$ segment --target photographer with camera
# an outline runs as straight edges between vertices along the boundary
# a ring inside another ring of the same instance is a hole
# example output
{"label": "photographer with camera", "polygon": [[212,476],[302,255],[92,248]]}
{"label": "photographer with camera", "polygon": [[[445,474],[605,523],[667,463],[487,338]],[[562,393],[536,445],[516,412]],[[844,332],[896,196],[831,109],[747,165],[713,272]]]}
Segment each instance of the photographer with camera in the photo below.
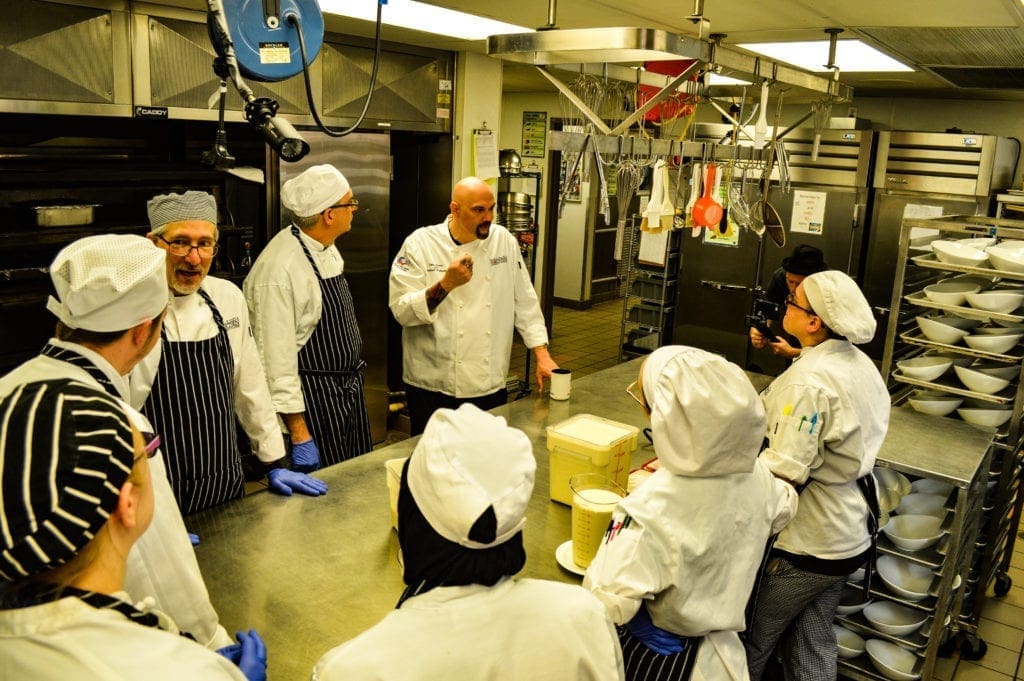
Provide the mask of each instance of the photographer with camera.
{"label": "photographer with camera", "polygon": [[801,346],[798,340],[784,331],[781,322],[785,312],[785,304],[787,296],[792,295],[807,276],[828,269],[822,250],[804,243],[795,247],[790,255],[782,260],[782,266],[773,273],[767,288],[761,296],[755,295],[753,314],[749,316],[747,321],[750,326],[749,336],[753,347],[759,349],[769,348],[774,355],[790,360],[800,355]]}

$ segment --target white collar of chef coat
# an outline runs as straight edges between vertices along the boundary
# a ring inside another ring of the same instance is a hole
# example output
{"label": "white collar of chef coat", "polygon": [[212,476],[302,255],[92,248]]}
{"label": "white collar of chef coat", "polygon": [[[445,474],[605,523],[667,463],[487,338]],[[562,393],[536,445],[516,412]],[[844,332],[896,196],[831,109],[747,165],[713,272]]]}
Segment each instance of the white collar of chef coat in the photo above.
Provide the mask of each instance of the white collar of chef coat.
{"label": "white collar of chef coat", "polygon": [[119,374],[109,362],[103,356],[84,346],[71,342],[63,341],[56,338],[52,338],[48,341],[55,346],[78,353],[90,361],[101,370],[117,389],[120,398],[127,402],[129,393],[126,377]]}
{"label": "white collar of chef coat", "polygon": [[298,228],[299,233],[301,238],[307,246],[317,251],[325,251],[329,250],[337,244],[332,243],[330,246],[325,246],[320,242],[306,234],[306,232],[300,228]]}
{"label": "white collar of chef coat", "polygon": [[497,597],[511,589],[515,583],[514,578],[507,576],[502,578],[493,586],[474,584],[455,586],[439,586],[405,600],[400,609],[434,609],[449,603],[453,603],[485,593]]}

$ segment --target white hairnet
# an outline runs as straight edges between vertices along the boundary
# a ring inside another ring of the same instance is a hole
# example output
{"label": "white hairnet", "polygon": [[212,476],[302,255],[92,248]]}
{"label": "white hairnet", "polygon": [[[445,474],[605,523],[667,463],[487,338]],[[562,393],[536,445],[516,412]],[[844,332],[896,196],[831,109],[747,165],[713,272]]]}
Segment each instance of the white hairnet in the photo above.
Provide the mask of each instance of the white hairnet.
{"label": "white hairnet", "polygon": [[651,411],[652,437],[661,466],[675,474],[696,477],[711,477],[752,471],[766,433],[766,417],[762,401],[742,369],[721,357],[693,347],[683,346],[665,346],[648,355],[642,370],[643,393]]}
{"label": "white hairnet", "polygon": [[830,329],[855,344],[867,343],[875,336],[876,322],[870,306],[855,281],[843,272],[836,270],[828,270],[810,275],[802,281],[803,290],[811,307]]}
{"label": "white hairnet", "polygon": [[350,191],[350,184],[342,173],[329,163],[310,167],[297,176],[285,182],[281,190],[281,200],[283,205],[299,217],[307,217],[316,215],[324,211]]}
{"label": "white hairnet", "polygon": [[169,304],[169,292],[165,266],[167,254],[141,235],[94,235],[77,240],[60,251],[49,268],[57,296],[48,298],[47,308],[69,328],[100,332],[124,331],[155,317]]}
{"label": "white hairnet", "polygon": [[[522,431],[508,426],[504,418],[489,414],[470,404],[464,404],[456,410],[440,409],[433,414],[408,463],[408,486],[419,509],[436,532],[448,540],[469,548],[486,548],[504,543],[522,529],[525,523],[525,512],[533,489],[536,464],[530,440]],[[489,541],[476,541],[469,538],[474,524],[489,507],[493,508],[497,521],[494,538]]]}

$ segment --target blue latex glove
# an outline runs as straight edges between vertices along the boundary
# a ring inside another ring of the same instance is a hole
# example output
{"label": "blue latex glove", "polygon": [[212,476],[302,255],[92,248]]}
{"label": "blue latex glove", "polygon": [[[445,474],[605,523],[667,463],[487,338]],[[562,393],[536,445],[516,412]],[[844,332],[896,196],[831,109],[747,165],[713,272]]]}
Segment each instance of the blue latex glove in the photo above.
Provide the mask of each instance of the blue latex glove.
{"label": "blue latex glove", "polygon": [[267,677],[266,669],[267,665],[267,649],[262,639],[254,629],[250,629],[248,633],[244,632],[237,632],[236,637],[241,648],[240,657],[237,665],[248,681],[266,681]]}
{"label": "blue latex glove", "polygon": [[226,658],[237,666],[241,660],[242,648],[241,643],[236,643],[216,650],[216,652]]}
{"label": "blue latex glove", "polygon": [[642,605],[633,619],[627,622],[626,626],[633,635],[642,641],[647,648],[661,655],[670,655],[683,651],[681,637],[659,628],[653,624],[645,605]]}
{"label": "blue latex glove", "polygon": [[198,534],[193,533],[189,532],[188,535],[190,542],[193,547],[197,546],[200,542],[200,538]]}
{"label": "blue latex glove", "polygon": [[320,453],[315,441],[311,439],[305,442],[293,444],[291,452],[294,470],[302,472],[311,472],[317,470],[320,466]]}
{"label": "blue latex glove", "polygon": [[282,468],[277,468],[269,471],[268,475],[269,487],[271,491],[286,496],[292,496],[292,491],[311,496],[319,496],[327,493],[328,485],[323,481],[301,473]]}

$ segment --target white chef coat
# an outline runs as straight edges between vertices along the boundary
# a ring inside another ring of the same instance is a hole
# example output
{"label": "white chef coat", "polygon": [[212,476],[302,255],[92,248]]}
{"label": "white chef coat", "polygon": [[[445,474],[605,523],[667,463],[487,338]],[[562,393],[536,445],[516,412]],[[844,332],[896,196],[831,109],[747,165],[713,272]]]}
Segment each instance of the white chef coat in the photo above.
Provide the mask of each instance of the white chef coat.
{"label": "white chef coat", "polygon": [[[94,608],[76,597],[67,597],[31,607],[0,611],[0,678],[64,681],[111,681],[116,679],[158,681],[178,681],[182,679],[246,679],[240,670],[227,659],[175,633],[134,623],[115,610]],[[121,592],[113,595],[128,602],[127,594]]]}
{"label": "white chef coat", "polygon": [[582,583],[604,603],[612,619],[619,625],[630,621],[644,601],[654,625],[681,636],[706,637],[699,650],[692,679],[748,679],[746,653],[737,633],[745,629],[744,613],[768,537],[790,520],[798,502],[794,488],[773,476],[765,465],[756,463],[752,472],[706,477],[687,477],[661,468],[624,499],[613,514],[613,522],[624,525],[611,540],[601,546]]}
{"label": "white chef coat", "polygon": [[406,681],[448,679],[495,679],[533,681],[622,679],[624,674],[620,647],[614,630],[600,603],[580,587],[542,580],[505,578],[493,587],[477,585],[435,588],[405,601],[399,609],[391,611],[383,620],[357,637],[327,652],[317,663],[312,674],[313,681],[356,679],[363,681]]}
{"label": "white chef coat", "polygon": [[[210,297],[222,316],[233,356],[234,372],[234,412],[252,442],[256,455],[264,462],[276,461],[286,455],[276,412],[270,398],[263,366],[250,329],[248,308],[242,292],[231,282],[207,275],[201,287]],[[169,341],[201,341],[218,336],[219,329],[205,300],[197,292],[189,295],[172,297],[163,324],[163,331]],[[157,343],[153,349],[133,370],[129,376],[132,406],[141,409],[149,395],[156,377],[162,352],[162,343]]]}
{"label": "white chef coat", "polygon": [[[506,384],[514,328],[518,330],[528,349],[547,344],[548,337],[536,294],[522,260],[517,240],[502,226],[492,223],[488,238],[459,245],[451,238],[447,221],[436,225],[420,228],[407,237],[392,265],[389,284],[389,306],[395,318],[403,328],[403,378],[406,384],[457,397],[477,397],[495,392]],[[474,267],[471,281],[454,289],[431,313],[424,292],[442,278],[451,262],[464,254],[472,255]]]}
{"label": "white chef coat", "polygon": [[[129,551],[125,579],[125,590],[137,599],[154,597],[156,607],[168,614],[181,629],[192,634],[200,644],[214,650],[235,643],[220,624],[201,575],[194,551],[168,480],[162,451],[149,460],[154,496],[154,514],[150,526]],[[66,362],[38,355],[0,378],[0,397],[8,395],[19,385],[30,382],[63,378],[74,379],[103,391],[102,386],[85,370]],[[100,355],[80,345],[51,338],[49,342],[56,346],[77,352],[93,362],[109,379],[120,393],[127,412],[139,430],[152,432],[152,426],[144,416],[129,406],[127,381]]]}
{"label": "white chef coat", "polygon": [[811,479],[800,495],[800,506],[793,520],[778,537],[775,547],[790,553],[832,560],[854,557],[868,549],[871,541],[866,528],[868,508],[856,480],[871,471],[887,431],[890,409],[890,399],[886,386],[872,360],[847,340],[830,339],[818,345],[803,349],[797,360],[762,393],[768,418],[768,446],[760,457],[776,475],[799,484]]}
{"label": "white chef coat", "polygon": [[[299,243],[288,227],[275,235],[260,254],[243,284],[243,290],[250,312],[253,332],[266,374],[274,408],[278,413],[291,414],[306,412],[298,370],[298,352],[307,342],[319,323],[322,312],[322,296],[319,281]],[[344,273],[344,261],[339,251],[333,244],[326,247],[299,230],[301,239],[309,250],[323,279],[331,278]]]}

